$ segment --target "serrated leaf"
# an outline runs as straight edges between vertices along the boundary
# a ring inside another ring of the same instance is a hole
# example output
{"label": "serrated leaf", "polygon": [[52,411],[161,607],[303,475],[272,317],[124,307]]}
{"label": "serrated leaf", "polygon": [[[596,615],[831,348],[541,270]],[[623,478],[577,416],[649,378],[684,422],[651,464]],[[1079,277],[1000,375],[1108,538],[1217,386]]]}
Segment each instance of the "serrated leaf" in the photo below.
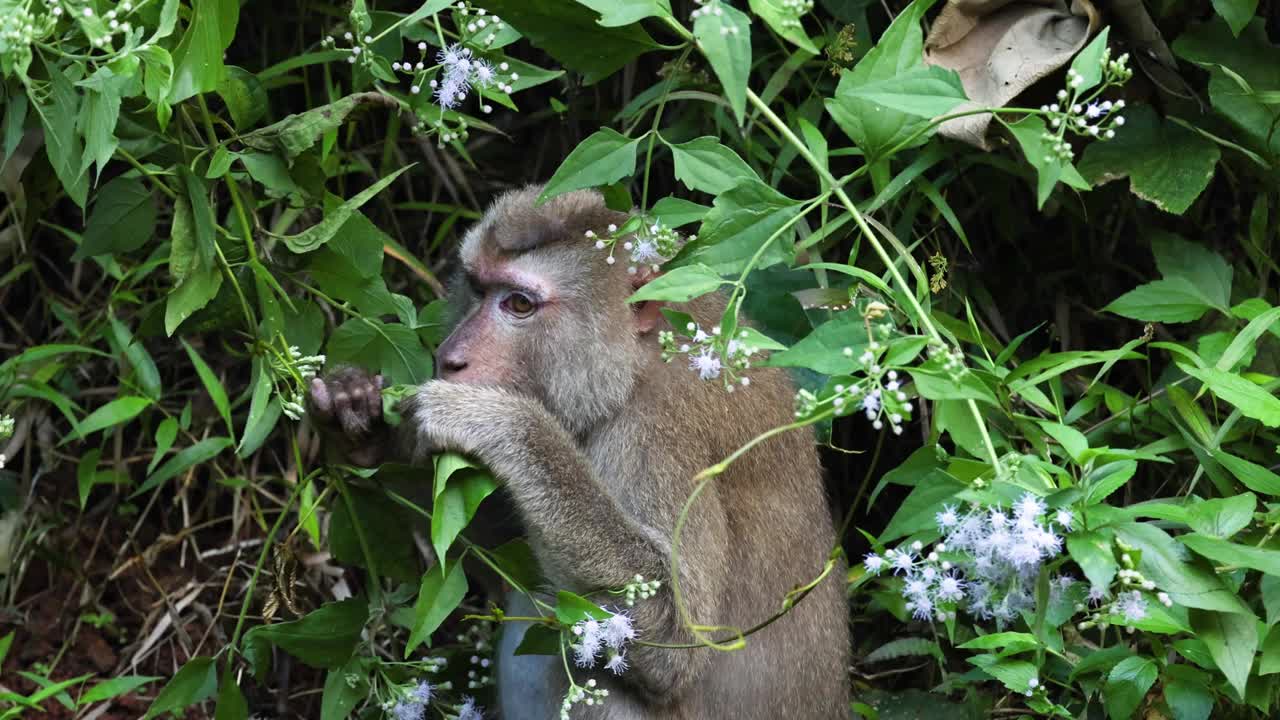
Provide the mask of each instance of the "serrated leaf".
{"label": "serrated leaf", "polygon": [[539,205],[552,197],[574,190],[609,185],[635,173],[636,153],[640,138],[631,139],[609,128],[602,128],[581,142],[565,159],[547,183],[538,199]]}
{"label": "serrated leaf", "polygon": [[905,657],[924,656],[933,656],[939,654],[933,641],[923,638],[900,638],[887,642],[866,655],[863,661],[869,663],[882,662]]}
{"label": "serrated leaf", "polygon": [[954,71],[937,66],[926,66],[922,65],[910,68],[894,76],[849,87],[845,91],[848,97],[863,100],[914,116],[924,118],[932,118],[947,114],[968,99],[958,76]]}
{"label": "serrated leaf", "polygon": [[627,301],[634,303],[653,300],[679,302],[685,302],[713,291],[727,282],[705,265],[695,264],[675,268],[658,276],[637,290]]}
{"label": "serrated leaf", "polygon": [[1102,309],[1135,320],[1176,323],[1196,321],[1212,307],[1204,299],[1199,290],[1189,281],[1183,278],[1176,277],[1154,281],[1140,286],[1126,293]]}
{"label": "serrated leaf", "polygon": [[704,264],[715,272],[740,273],[743,266],[764,244],[769,243],[755,266],[759,269],[790,260],[794,252],[794,219],[804,208],[800,203],[785,196],[759,180],[749,179],[718,195],[715,200],[713,209],[707,214],[695,240],[686,244],[668,266],[673,267],[689,264]]}
{"label": "serrated leaf", "polygon": [[1109,673],[1103,688],[1104,704],[1109,718],[1113,720],[1129,720],[1149,690],[1154,684],[1159,672],[1155,662],[1145,657],[1128,657],[1118,663]]}
{"label": "serrated leaf", "polygon": [[675,165],[675,177],[690,189],[716,195],[729,189],[745,178],[759,179],[757,175],[736,152],[719,142],[715,137],[703,136],[685,143],[670,145]]}
{"label": "serrated leaf", "polygon": [[1256,505],[1256,498],[1250,492],[1232,497],[1207,500],[1194,500],[1187,509],[1187,521],[1193,531],[1218,538],[1229,538],[1251,522]]}

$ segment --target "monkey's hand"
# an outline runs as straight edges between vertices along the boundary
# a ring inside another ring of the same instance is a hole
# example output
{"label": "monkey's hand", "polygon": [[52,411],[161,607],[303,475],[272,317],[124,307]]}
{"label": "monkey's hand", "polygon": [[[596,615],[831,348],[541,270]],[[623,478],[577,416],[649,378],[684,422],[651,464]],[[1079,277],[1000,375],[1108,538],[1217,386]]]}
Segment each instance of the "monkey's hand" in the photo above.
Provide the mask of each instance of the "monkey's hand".
{"label": "monkey's hand", "polygon": [[328,444],[337,448],[339,455],[352,464],[368,467],[381,463],[387,448],[391,443],[390,430],[383,417],[381,392],[383,385],[383,378],[358,368],[344,367],[334,370],[325,376],[311,379],[308,395],[309,414]]}

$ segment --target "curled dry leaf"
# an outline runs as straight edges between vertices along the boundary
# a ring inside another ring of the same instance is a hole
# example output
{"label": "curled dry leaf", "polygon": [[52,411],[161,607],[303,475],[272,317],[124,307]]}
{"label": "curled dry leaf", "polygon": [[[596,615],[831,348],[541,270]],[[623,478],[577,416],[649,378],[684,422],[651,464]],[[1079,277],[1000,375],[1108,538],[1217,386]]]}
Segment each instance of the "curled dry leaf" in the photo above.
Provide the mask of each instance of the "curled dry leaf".
{"label": "curled dry leaf", "polygon": [[[1100,13],[1089,0],[1072,0],[1069,7],[1063,0],[1038,1],[996,0],[950,0],[933,25],[924,47],[924,62],[957,71],[970,100],[950,112],[955,113],[977,108],[1003,106],[1037,81],[1065,65],[1101,26]],[[991,114],[978,114],[954,119],[942,124],[939,129],[940,134],[987,149],[986,132],[992,118]]]}

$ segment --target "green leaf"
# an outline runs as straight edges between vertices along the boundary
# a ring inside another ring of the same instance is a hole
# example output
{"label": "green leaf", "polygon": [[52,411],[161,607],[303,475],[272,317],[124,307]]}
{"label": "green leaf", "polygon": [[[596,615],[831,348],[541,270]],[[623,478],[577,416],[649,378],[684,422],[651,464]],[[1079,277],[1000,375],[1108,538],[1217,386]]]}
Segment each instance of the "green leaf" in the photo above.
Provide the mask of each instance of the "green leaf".
{"label": "green leaf", "polygon": [[546,625],[536,624],[529,624],[526,629],[513,655],[559,655],[561,650],[562,633]]}
{"label": "green leaf", "polygon": [[139,179],[122,176],[109,182],[98,191],[82,239],[82,243],[71,258],[77,260],[109,253],[123,253],[138,249],[152,239],[156,223],[157,211],[150,191]]}
{"label": "green leaf", "polygon": [[672,18],[672,13],[669,0],[577,0],[579,4],[587,6],[600,14],[598,22],[603,27],[618,27],[630,25],[648,17]]}
{"label": "green leaf", "polygon": [[342,667],[352,655],[369,615],[366,599],[357,597],[338,602],[325,604],[298,620],[254,627],[245,634],[241,643],[244,655],[255,675],[261,680],[269,668],[271,661],[270,645],[278,647],[310,667],[328,669]]}
{"label": "green leaf", "polygon": [[1154,661],[1148,658],[1134,656],[1120,661],[1109,673],[1103,688],[1106,709],[1109,718],[1123,720],[1130,718],[1154,683],[1158,675],[1158,669]]}
{"label": "green leaf", "polygon": [[181,710],[210,697],[217,691],[217,669],[213,658],[201,656],[189,660],[173,677],[160,692],[147,710],[143,720],[148,720],[170,711]]}
{"label": "green leaf", "polygon": [[[393,499],[382,492],[365,488],[351,487],[348,493],[350,504],[345,501],[335,503],[330,519],[328,542],[334,557],[343,563],[374,570],[379,574],[404,583],[415,583],[420,579],[421,567],[412,532],[417,525],[415,518]],[[370,568],[360,540],[361,533],[368,547],[376,552],[373,558],[374,567]]]}
{"label": "green leaf", "polygon": [[249,716],[247,703],[236,682],[234,674],[229,673],[223,676],[218,694],[215,711],[215,720],[248,720]]}
{"label": "green leaf", "polygon": [[239,457],[248,457],[260,447],[277,423],[282,410],[278,399],[272,396],[272,386],[270,374],[263,369],[259,369],[251,398],[249,412],[237,451]]}
{"label": "green leaf", "polygon": [[1239,36],[1241,32],[1252,20],[1257,10],[1258,0],[1213,0],[1213,5],[1216,13],[1226,21],[1233,35]]}
{"label": "green leaf", "polygon": [[716,273],[740,273],[744,265],[765,243],[769,243],[755,268],[763,269],[779,262],[789,262],[794,252],[794,219],[802,211],[802,206],[759,180],[746,180],[717,196],[694,241],[687,243],[673,260],[671,267],[692,264],[704,264]]}
{"label": "green leaf", "polygon": [[233,444],[231,439],[227,437],[210,437],[202,440],[180,451],[162,465],[140,486],[129,497],[135,497],[159,485],[198,464],[208,461]]}
{"label": "green leaf", "polygon": [[1265,495],[1280,496],[1280,475],[1275,474],[1265,467],[1231,455],[1221,450],[1212,451],[1213,457],[1238,479],[1243,484],[1251,490]]}
{"label": "green leaf", "polygon": [[1280,673],[1280,633],[1272,629],[1268,632],[1261,649],[1262,654],[1258,672],[1260,676]]}
{"label": "green leaf", "polygon": [[1082,78],[1081,83],[1076,89],[1077,96],[1082,97],[1090,90],[1100,83],[1103,75],[1102,58],[1108,46],[1110,28],[1106,27],[1101,30],[1093,40],[1076,55],[1072,62],[1070,67]]}
{"label": "green leaf", "polygon": [[748,16],[730,5],[721,3],[699,13],[693,24],[693,35],[720,83],[738,124],[742,125],[745,114],[746,94],[751,64],[750,20]]}
{"label": "green leaf", "polygon": [[1168,593],[1175,603],[1188,607],[1249,615],[1250,611],[1235,594],[1224,587],[1220,579],[1197,564],[1189,562],[1186,550],[1161,529],[1149,523],[1118,523],[1114,528],[1118,537],[1142,552],[1138,570]]}
{"label": "green leaf", "polygon": [[432,359],[423,347],[421,340],[412,328],[399,324],[389,324],[366,318],[353,318],[335,329],[329,339],[326,350],[329,362],[354,365],[379,372],[392,384],[419,384],[431,378],[433,371]]}
{"label": "green leaf", "polygon": [[119,117],[122,90],[128,82],[128,78],[118,76],[108,67],[99,67],[97,71],[76,85],[86,90],[83,95],[77,125],[85,139],[85,147],[80,166],[86,170],[93,164],[97,165],[99,178],[104,167],[113,155],[119,143],[115,135],[115,130]]}
{"label": "green leaf", "polygon": [[123,695],[162,678],[157,676],[125,675],[102,681],[79,697],[77,705],[81,707],[113,698]]}
{"label": "green leaf", "polygon": [[232,424],[228,399],[222,383],[207,364],[199,355],[183,338],[181,342],[198,374],[212,402],[227,426],[229,435],[234,436],[234,428]]}
{"label": "green leaf", "polygon": [[798,15],[795,9],[782,0],[749,0],[749,7],[754,14],[764,20],[774,32],[796,45],[809,54],[817,55],[819,50],[805,31],[800,21],[802,15]]}
{"label": "green leaf", "polygon": [[1091,143],[1086,149],[1080,165],[1080,173],[1095,186],[1118,179],[1129,177],[1131,192],[1167,212],[1180,215],[1185,212],[1209,183],[1221,154],[1215,143],[1175,123],[1162,121],[1150,106],[1140,105],[1124,110],[1125,125],[1119,128],[1112,140]]}
{"label": "green leaf", "polygon": [[690,189],[716,195],[728,190],[744,178],[758,179],[756,173],[731,149],[725,146],[712,136],[703,136],[685,143],[669,145],[673,154],[675,166],[675,177]]}
{"label": "green leaf", "polygon": [[149,398],[137,396],[125,396],[109,402],[97,409],[76,426],[63,442],[81,438],[105,428],[128,422],[153,403]]}
{"label": "green leaf", "polygon": [[664,197],[652,206],[651,211],[663,224],[673,228],[677,228],[694,222],[698,222],[704,219],[710,208],[687,200],[673,197]]}
{"label": "green leaf", "polygon": [[1188,508],[1187,519],[1191,529],[1199,533],[1219,538],[1229,538],[1251,522],[1256,505],[1256,497],[1249,492],[1229,498],[1193,501]]}
{"label": "green leaf", "polygon": [[[660,47],[641,26],[634,23],[619,27],[602,27],[597,21],[596,13],[571,0],[487,0],[486,8],[516,29],[534,45],[544,50],[564,66],[582,73],[585,84],[592,84],[610,75],[641,54]],[[610,2],[608,7],[617,7],[617,2]]]}
{"label": "green leaf", "polygon": [[178,432],[178,421],[171,416],[161,421],[155,432],[155,439],[156,447],[147,468],[147,474],[151,473],[158,464],[163,460],[166,453],[172,446]]}
{"label": "green leaf", "polygon": [[398,177],[414,165],[408,165],[397,170],[378,181],[327,213],[323,220],[298,234],[281,236],[285,243],[293,253],[307,253],[330,241],[356,210],[388,186]]}
{"label": "green leaf", "polygon": [[640,139],[630,139],[609,128],[602,128],[581,142],[565,159],[547,183],[537,201],[540,204],[553,197],[573,190],[610,185],[635,172],[636,152]]}
{"label": "green leaf", "polygon": [[1238,375],[1210,368],[1197,369],[1186,365],[1178,364],[1179,368],[1188,374],[1202,381],[1214,395],[1238,408],[1242,414],[1259,421],[1268,427],[1280,427],[1280,399],[1262,387]]}
{"label": "green leaf", "polygon": [[657,277],[637,290],[627,301],[634,303],[653,300],[663,301],[684,302],[714,291],[727,282],[705,265],[696,264],[678,267]]}
{"label": "green leaf", "polygon": [[263,186],[269,197],[280,197],[301,196],[305,192],[293,179],[286,164],[276,153],[246,152],[238,155],[238,157],[252,178]]}
{"label": "green leaf", "polygon": [[166,298],[164,323],[166,335],[171,337],[181,324],[194,313],[203,308],[217,295],[223,281],[223,275],[217,268],[200,268],[193,270]]}
{"label": "green leaf", "polygon": [[[175,66],[173,84],[168,97],[168,103],[176,104],[195,95],[215,91],[224,74],[223,53],[232,40],[239,13],[239,3],[235,0],[193,0],[193,11],[191,21],[173,54]],[[228,32],[224,33],[225,25],[229,25]]]}
{"label": "green leaf", "polygon": [[[362,665],[358,656],[340,668],[329,670],[326,675],[322,697],[320,720],[345,720],[357,704],[369,695],[368,684],[362,675]],[[354,684],[347,681],[348,676],[353,676],[358,679]]]}
{"label": "green leaf", "polygon": [[[885,81],[923,64],[923,34],[919,25],[925,12],[935,0],[917,0],[898,14],[876,43],[852,70],[842,73],[834,97],[825,101],[826,109],[838,125],[872,162],[880,160],[900,144],[914,145],[924,143],[935,130],[922,131],[930,121],[854,96],[855,89],[868,83]],[[906,141],[921,130],[919,138],[908,144]]]}
{"label": "green leaf", "polygon": [[1130,480],[1136,472],[1137,464],[1134,460],[1121,460],[1105,464],[1091,469],[1083,478],[1082,485],[1085,490],[1085,504],[1090,505],[1100,503]]}
{"label": "green leaf", "polygon": [[1258,643],[1256,619],[1252,614],[1223,613],[1192,609],[1188,615],[1196,637],[1205,643],[1211,656],[1230,684],[1241,696],[1245,695],[1247,683]]}
{"label": "green leaf", "polygon": [[[430,647],[430,636],[465,597],[468,587],[467,579],[461,561],[456,561],[447,572],[437,572],[434,568],[423,574],[416,603],[414,607],[413,624],[404,652],[404,656],[407,660],[414,650],[425,641]],[[439,556],[443,565],[443,556]]]}
{"label": "green leaf", "polygon": [[926,66],[922,65],[910,68],[894,76],[846,88],[846,97],[862,100],[913,116],[924,118],[932,118],[947,114],[968,99],[958,76],[954,71],[937,66]]}
{"label": "green leaf", "polygon": [[1019,693],[1025,693],[1031,690],[1031,681],[1039,678],[1038,671],[1035,665],[1029,662],[1018,660],[1000,659],[992,655],[985,655],[967,658],[969,662],[979,666],[984,672],[998,680],[1010,690]]}
{"label": "green leaf", "polygon": [[[469,467],[454,471],[448,468],[446,464],[438,464],[436,471],[436,488],[431,523],[431,535],[433,548],[439,558],[444,558],[454,539],[469,524],[481,502],[497,488],[497,484],[491,474],[481,469]],[[448,479],[442,484],[442,473]]]}
{"label": "green leaf", "polygon": [[226,66],[224,74],[217,86],[216,91],[225,104],[235,126],[239,130],[246,130],[254,125],[268,111],[268,98],[264,87],[255,75],[241,68],[234,66]]}
{"label": "green leaf", "polygon": [[128,365],[134,372],[136,380],[146,395],[154,400],[161,396],[161,384],[158,367],[144,346],[135,339],[129,328],[112,315],[108,319],[111,330],[111,337],[124,355]]}
{"label": "green leaf", "polygon": [[1176,277],[1154,281],[1140,286],[1126,293],[1102,309],[1135,320],[1175,323],[1195,321],[1212,308],[1204,299],[1198,288],[1186,279]]}
{"label": "green leaf", "polygon": [[1165,671],[1167,676],[1163,689],[1165,699],[1173,714],[1174,720],[1209,720],[1214,704],[1213,695],[1208,686],[1207,677],[1204,673],[1187,666],[1169,665]]}
{"label": "green leaf", "polygon": [[571,626],[586,619],[591,618],[602,620],[609,618],[612,614],[585,598],[570,592],[561,590],[557,594],[555,612],[557,620],[565,626]]}
{"label": "green leaf", "polygon": [[1067,549],[1072,559],[1078,564],[1093,587],[1108,588],[1117,573],[1118,567],[1112,547],[1112,540],[1109,535],[1097,530],[1071,532],[1067,535],[1066,542]]}
{"label": "green leaf", "polygon": [[1272,43],[1263,17],[1254,17],[1235,37],[1227,23],[1220,19],[1192,25],[1173,43],[1173,51],[1183,59],[1200,65],[1209,71],[1210,78],[1208,88],[1210,100],[1217,113],[1236,131],[1232,135],[1248,147],[1252,147],[1271,159],[1280,154],[1280,133],[1275,132],[1276,122],[1280,115],[1280,106],[1263,94],[1269,91],[1273,95],[1280,82],[1274,70],[1280,66],[1280,48]]}
{"label": "green leaf", "polygon": [[349,95],[328,104],[299,113],[290,115],[271,125],[240,136],[239,141],[248,147],[265,152],[282,152],[286,158],[292,159],[309,149],[324,136],[342,126],[353,111],[371,105],[385,106],[388,100],[381,93],[369,92]]}
{"label": "green leaf", "polygon": [[1206,303],[1228,315],[1232,283],[1232,268],[1221,256],[1200,244],[1189,242],[1172,233],[1157,231],[1152,238],[1152,248],[1158,269],[1165,278],[1182,278],[1194,286]]}
{"label": "green leaf", "polygon": [[1198,554],[1220,563],[1231,566],[1252,568],[1269,575],[1280,576],[1280,551],[1247,545],[1232,543],[1226,540],[1199,534],[1181,535],[1178,540]]}
{"label": "green leaf", "polygon": [[1067,456],[1077,463],[1081,463],[1081,456],[1088,448],[1088,442],[1084,434],[1072,427],[1051,421],[1042,420],[1037,422],[1043,431],[1061,445]]}
{"label": "green leaf", "polygon": [[1077,189],[1085,190],[1089,189],[1089,184],[1079,173],[1071,163],[1060,158],[1045,141],[1046,127],[1042,118],[1035,116],[1028,116],[1016,123],[1004,123],[1019,144],[1028,162],[1037,172],[1037,206],[1042,207],[1059,181]]}
{"label": "green leaf", "polygon": [[49,80],[46,102],[37,103],[32,106],[40,117],[44,130],[45,149],[50,163],[65,191],[81,207],[85,206],[88,187],[88,177],[81,165],[83,151],[82,136],[76,129],[76,119],[79,114],[81,96],[72,85],[65,72],[42,57]]}
{"label": "green leaf", "polygon": [[936,527],[934,518],[944,505],[954,503],[957,495],[968,486],[950,477],[945,475],[935,481],[915,487],[899,507],[878,539],[882,543],[888,543],[899,538]]}
{"label": "green leaf", "polygon": [[991,650],[998,650],[1008,653],[1015,653],[1033,649],[1042,646],[1033,634],[1022,632],[996,632],[977,637],[958,646],[962,649]]}
{"label": "green leaf", "polygon": [[868,342],[861,315],[854,310],[839,313],[813,330],[788,350],[771,355],[764,365],[783,367],[804,367],[826,375],[847,374],[853,370],[855,362],[843,354],[843,347],[849,347],[855,358],[863,352]]}
{"label": "green leaf", "polygon": [[1229,372],[1233,370],[1242,362],[1247,366],[1252,358],[1258,340],[1264,332],[1268,331],[1280,318],[1280,307],[1275,307],[1254,317],[1234,338],[1224,351],[1215,364],[1215,369]]}

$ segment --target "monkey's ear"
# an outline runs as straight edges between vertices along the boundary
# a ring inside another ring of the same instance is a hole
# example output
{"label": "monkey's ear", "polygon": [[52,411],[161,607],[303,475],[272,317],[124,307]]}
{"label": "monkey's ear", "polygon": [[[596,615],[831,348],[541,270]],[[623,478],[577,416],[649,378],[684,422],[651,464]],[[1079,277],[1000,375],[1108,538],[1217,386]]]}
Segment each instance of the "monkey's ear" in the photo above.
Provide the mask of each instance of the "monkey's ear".
{"label": "monkey's ear", "polygon": [[[660,310],[662,303],[654,300],[647,300],[631,305],[638,334],[643,335],[651,333],[663,319]],[[660,275],[650,267],[640,267],[635,274],[630,276],[633,291],[637,290]]]}

